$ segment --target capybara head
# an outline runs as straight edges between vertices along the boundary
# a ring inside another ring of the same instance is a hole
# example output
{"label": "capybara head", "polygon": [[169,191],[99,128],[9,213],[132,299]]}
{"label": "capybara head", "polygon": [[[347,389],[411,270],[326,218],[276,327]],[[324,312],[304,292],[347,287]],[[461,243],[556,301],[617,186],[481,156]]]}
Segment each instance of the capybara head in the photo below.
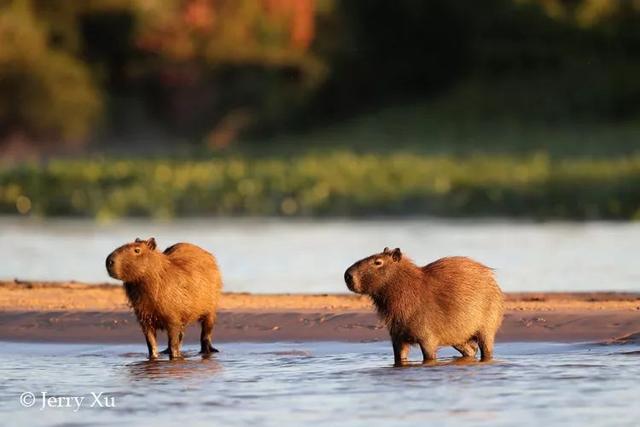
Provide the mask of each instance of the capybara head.
{"label": "capybara head", "polygon": [[127,282],[135,282],[144,278],[148,270],[152,269],[156,259],[160,253],[156,251],[156,241],[153,237],[146,240],[137,238],[134,242],[123,245],[112,252],[106,259],[106,267],[109,274],[113,278]]}
{"label": "capybara head", "polygon": [[399,248],[392,250],[388,248],[384,248],[383,252],[372,255],[357,262],[347,269],[344,275],[345,281],[349,289],[355,293],[371,295],[376,293],[392,280],[399,270],[402,258],[402,254]]}

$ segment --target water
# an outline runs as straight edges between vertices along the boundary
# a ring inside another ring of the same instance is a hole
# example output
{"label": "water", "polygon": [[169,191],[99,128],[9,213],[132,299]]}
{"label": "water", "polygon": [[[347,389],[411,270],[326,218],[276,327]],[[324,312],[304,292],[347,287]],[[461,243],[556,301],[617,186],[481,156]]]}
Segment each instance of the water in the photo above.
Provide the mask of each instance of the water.
{"label": "water", "polygon": [[[222,352],[208,360],[197,356],[195,347],[186,346],[189,357],[183,361],[145,361],[142,345],[91,345],[21,344],[0,342],[0,419],[3,425],[53,426],[58,425],[216,425],[233,426],[254,425],[282,427],[304,425],[324,426],[455,425],[502,426],[579,425],[606,426],[638,425],[640,413],[637,397],[640,392],[640,346],[604,346],[577,344],[509,343],[496,345],[498,360],[490,364],[456,364],[451,350],[440,351],[442,362],[435,366],[391,367],[390,345],[386,342],[370,343],[219,343]],[[57,407],[57,403],[42,409],[42,391],[54,397],[86,396],[81,406]],[[35,393],[34,407],[25,408],[18,401],[23,392]],[[91,392],[102,393],[100,403],[114,407],[92,407]]]}
{"label": "water", "polygon": [[640,290],[640,271],[637,267],[637,249],[640,244],[640,223],[531,223],[500,221],[387,220],[381,221],[333,220],[329,221],[259,220],[186,220],[166,223],[132,220],[105,225],[79,220],[29,220],[5,218],[0,220],[0,279],[103,281],[109,280],[104,267],[104,259],[112,249],[137,237],[155,236],[162,248],[179,241],[191,241],[217,254],[223,273],[226,290],[265,293],[296,292],[346,292],[342,277],[345,269],[356,260],[382,250],[385,246],[402,248],[404,252],[422,264],[447,255],[469,255],[495,268],[503,290],[510,291]]}

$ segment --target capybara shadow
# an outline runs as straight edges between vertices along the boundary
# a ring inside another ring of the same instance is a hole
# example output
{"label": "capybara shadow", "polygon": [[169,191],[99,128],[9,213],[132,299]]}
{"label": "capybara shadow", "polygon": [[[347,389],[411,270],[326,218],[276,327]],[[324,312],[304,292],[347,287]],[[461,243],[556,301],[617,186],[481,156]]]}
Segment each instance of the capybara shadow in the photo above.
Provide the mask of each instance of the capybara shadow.
{"label": "capybara shadow", "polygon": [[392,250],[385,248],[383,252],[362,259],[347,269],[344,276],[348,288],[355,293],[369,295],[377,311],[389,330],[394,353],[394,362],[398,367],[406,363],[410,346],[416,344],[420,346],[425,364],[435,360],[438,346],[452,346],[465,357],[475,358],[479,346],[482,362],[490,361],[493,356],[494,337],[502,322],[504,309],[504,297],[494,277],[493,270],[469,258],[463,257],[449,257],[440,259],[423,267],[417,266],[398,249]]}
{"label": "capybara shadow", "polygon": [[179,243],[169,247],[163,252],[157,251],[155,238],[145,240],[137,239],[114,250],[106,259],[106,267],[110,276],[123,281],[125,293],[141,327],[147,343],[149,358],[155,360],[158,356],[156,336],[158,330],[166,330],[168,335],[168,354],[171,359],[181,358],[180,349],[185,327],[197,320],[201,325],[201,333],[200,342],[202,355],[218,351],[212,345],[212,333],[216,317],[216,311],[222,287],[221,276],[214,256],[200,247],[187,243]]}

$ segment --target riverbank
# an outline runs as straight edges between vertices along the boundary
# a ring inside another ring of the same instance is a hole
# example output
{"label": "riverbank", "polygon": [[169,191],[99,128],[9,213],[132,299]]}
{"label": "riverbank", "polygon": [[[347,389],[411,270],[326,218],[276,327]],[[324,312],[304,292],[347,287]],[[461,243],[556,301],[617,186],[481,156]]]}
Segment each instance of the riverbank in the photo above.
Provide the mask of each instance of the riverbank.
{"label": "riverbank", "polygon": [[[0,281],[0,340],[19,341],[119,343],[138,342],[142,339],[135,318],[128,306],[121,286],[107,283],[100,284]],[[302,340],[355,341],[387,340],[388,336],[385,328],[379,321],[366,297],[345,294],[321,295],[288,294],[268,295],[237,293],[225,293],[222,298],[215,334],[216,341],[293,341]],[[507,309],[503,326],[498,337],[498,341],[554,341],[561,342],[606,341],[627,337],[622,340],[638,340],[633,334],[640,332],[640,294],[630,293],[595,292],[591,293],[511,293],[506,295]],[[198,335],[197,328],[193,327],[186,334],[186,342],[196,342]]]}

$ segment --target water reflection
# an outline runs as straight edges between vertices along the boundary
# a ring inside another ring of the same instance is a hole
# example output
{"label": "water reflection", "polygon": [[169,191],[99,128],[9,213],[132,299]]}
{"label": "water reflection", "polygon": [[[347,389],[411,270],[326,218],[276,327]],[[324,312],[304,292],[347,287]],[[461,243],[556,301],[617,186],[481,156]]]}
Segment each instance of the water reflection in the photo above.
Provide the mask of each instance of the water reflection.
{"label": "water reflection", "polygon": [[135,381],[140,381],[166,379],[187,380],[193,378],[197,378],[212,377],[219,374],[222,370],[221,364],[213,357],[203,356],[194,359],[166,360],[161,359],[157,360],[147,360],[135,362],[126,365],[130,378]]}
{"label": "water reflection", "polygon": [[406,363],[401,366],[393,366],[396,367],[405,368],[422,367],[427,368],[432,367],[455,366],[483,365],[496,363],[496,361],[486,362],[480,362],[479,359],[470,357],[463,357],[459,356],[448,359],[439,359],[431,361],[425,362],[410,362]]}

